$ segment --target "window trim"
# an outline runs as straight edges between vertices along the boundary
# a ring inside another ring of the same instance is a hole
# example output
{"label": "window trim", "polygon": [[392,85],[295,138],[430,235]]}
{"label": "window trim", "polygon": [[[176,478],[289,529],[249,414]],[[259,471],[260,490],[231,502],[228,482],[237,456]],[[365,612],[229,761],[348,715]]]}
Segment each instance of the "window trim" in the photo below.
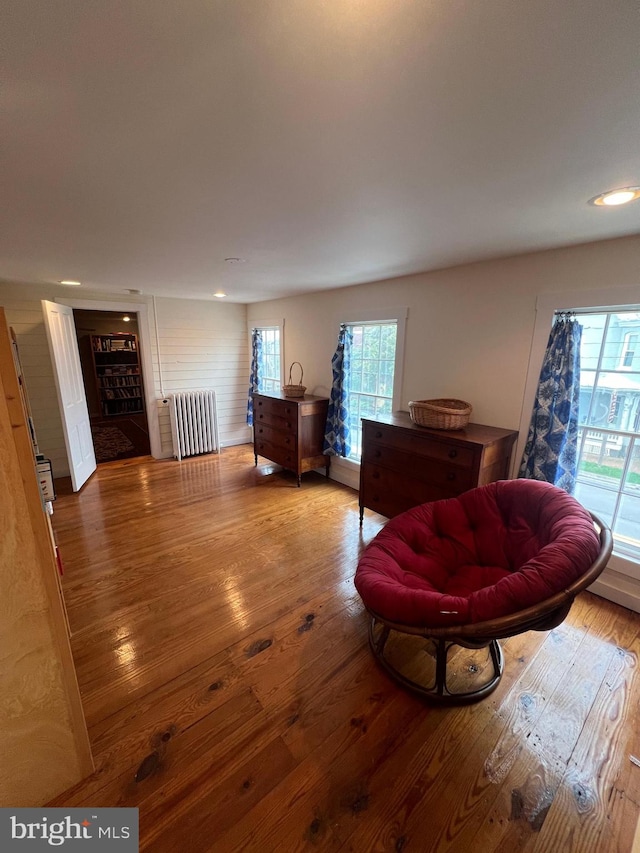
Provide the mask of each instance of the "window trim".
{"label": "window trim", "polygon": [[280,357],[280,370],[281,382],[284,383],[284,333],[285,323],[284,319],[263,318],[258,320],[247,321],[249,359],[247,364],[251,365],[252,353],[252,333],[254,329],[279,329]]}
{"label": "window trim", "polygon": [[400,306],[395,308],[379,309],[372,309],[365,311],[352,312],[346,317],[340,316],[339,324],[352,325],[372,325],[395,322],[397,326],[396,343],[396,351],[394,367],[394,381],[392,399],[392,412],[401,411],[401,399],[403,380],[406,331],[406,323],[408,316],[408,306]]}

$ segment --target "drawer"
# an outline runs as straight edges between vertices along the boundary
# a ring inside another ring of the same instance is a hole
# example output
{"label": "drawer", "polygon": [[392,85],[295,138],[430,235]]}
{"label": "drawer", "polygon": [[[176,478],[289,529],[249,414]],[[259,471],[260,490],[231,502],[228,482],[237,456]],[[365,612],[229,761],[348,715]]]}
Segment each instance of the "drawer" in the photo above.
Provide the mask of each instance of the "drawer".
{"label": "drawer", "polygon": [[470,488],[468,478],[463,482],[455,478],[456,471],[439,472],[439,476],[424,478],[416,476],[412,477],[402,473],[373,465],[364,465],[361,471],[361,487],[383,493],[407,496],[411,501],[411,505],[441,498],[455,496]]}
{"label": "drawer", "polygon": [[465,467],[458,463],[458,459],[443,461],[433,458],[416,456],[384,445],[373,443],[364,447],[362,462],[363,467],[372,467],[376,472],[376,479],[382,470],[388,470],[390,474],[395,472],[398,478],[409,477],[423,480],[428,483],[444,487],[448,489],[455,489],[457,493],[472,488],[475,483],[474,472],[471,467]]}
{"label": "drawer", "polygon": [[373,424],[364,423],[363,447],[375,443],[407,452],[415,456],[422,456],[455,463],[457,465],[472,467],[476,454],[473,448],[463,446],[414,431],[406,431],[390,426],[382,424]]}
{"label": "drawer", "polygon": [[287,431],[283,431],[261,422],[254,426],[255,440],[268,442],[271,445],[289,450],[295,454],[297,445],[295,432]]}
{"label": "drawer", "polygon": [[254,400],[254,411],[258,413],[269,414],[278,417],[287,419],[287,418],[295,420],[297,417],[297,405],[281,399],[257,396]]}
{"label": "drawer", "polygon": [[360,488],[360,505],[368,507],[388,517],[392,517],[416,505],[455,496],[459,492],[410,478],[401,478],[388,471],[374,468],[363,472]]}
{"label": "drawer", "polygon": [[294,471],[297,471],[297,459],[294,451],[272,443],[264,439],[260,438],[255,440],[254,447],[254,452],[284,467]]}
{"label": "drawer", "polygon": [[297,428],[297,420],[296,413],[291,416],[285,414],[284,409],[280,415],[276,410],[265,410],[257,409],[254,414],[254,425],[265,424],[283,432],[295,432]]}

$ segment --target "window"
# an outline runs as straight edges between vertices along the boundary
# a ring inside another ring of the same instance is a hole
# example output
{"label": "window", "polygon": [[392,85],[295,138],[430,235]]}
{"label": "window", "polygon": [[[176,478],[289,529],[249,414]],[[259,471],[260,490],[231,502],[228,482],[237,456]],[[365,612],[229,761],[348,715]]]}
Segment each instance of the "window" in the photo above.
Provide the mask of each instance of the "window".
{"label": "window", "polygon": [[640,331],[640,311],[616,311],[581,314],[580,319],[583,329],[581,348],[580,415],[578,477],[575,497],[612,527],[618,552],[640,560],[640,369],[633,370],[633,361]]}
{"label": "window", "polygon": [[638,339],[638,334],[636,333],[627,332],[624,339],[624,343],[622,352],[621,363],[621,367],[632,367],[637,347]]}
{"label": "window", "polygon": [[260,393],[279,393],[282,385],[281,374],[280,330],[279,326],[261,326],[256,328],[261,332],[262,344],[262,355],[258,373]]}
{"label": "window", "polygon": [[349,381],[348,420],[351,450],[349,458],[359,462],[361,455],[362,429],[361,418],[371,418],[391,414],[394,409],[394,386],[398,333],[398,322],[394,321],[353,323],[347,324],[353,336]]}

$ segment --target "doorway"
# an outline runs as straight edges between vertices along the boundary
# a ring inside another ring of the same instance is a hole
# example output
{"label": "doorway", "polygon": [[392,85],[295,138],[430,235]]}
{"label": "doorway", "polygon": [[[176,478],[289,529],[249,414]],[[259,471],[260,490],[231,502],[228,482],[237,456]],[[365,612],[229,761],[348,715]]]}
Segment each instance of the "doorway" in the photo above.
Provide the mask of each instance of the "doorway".
{"label": "doorway", "polygon": [[136,312],[129,312],[73,308],[73,314],[94,449],[97,463],[126,459],[150,454],[149,424],[145,402],[138,316]]}

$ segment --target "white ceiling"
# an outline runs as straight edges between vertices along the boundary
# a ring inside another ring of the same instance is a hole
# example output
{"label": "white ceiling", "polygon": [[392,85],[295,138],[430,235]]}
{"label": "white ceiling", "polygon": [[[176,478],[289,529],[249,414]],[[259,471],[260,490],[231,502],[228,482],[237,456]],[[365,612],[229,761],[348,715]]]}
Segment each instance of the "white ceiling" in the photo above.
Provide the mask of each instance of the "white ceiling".
{"label": "white ceiling", "polygon": [[[247,302],[407,274],[471,261],[640,232],[640,202],[616,210],[589,206],[588,199],[609,188],[640,184],[640,5],[634,0],[115,0],[4,0],[0,42],[3,82],[0,97],[3,136],[0,277],[34,283],[73,278],[92,288],[206,298],[222,287],[232,301]],[[244,258],[244,263],[225,263],[229,256]]]}

